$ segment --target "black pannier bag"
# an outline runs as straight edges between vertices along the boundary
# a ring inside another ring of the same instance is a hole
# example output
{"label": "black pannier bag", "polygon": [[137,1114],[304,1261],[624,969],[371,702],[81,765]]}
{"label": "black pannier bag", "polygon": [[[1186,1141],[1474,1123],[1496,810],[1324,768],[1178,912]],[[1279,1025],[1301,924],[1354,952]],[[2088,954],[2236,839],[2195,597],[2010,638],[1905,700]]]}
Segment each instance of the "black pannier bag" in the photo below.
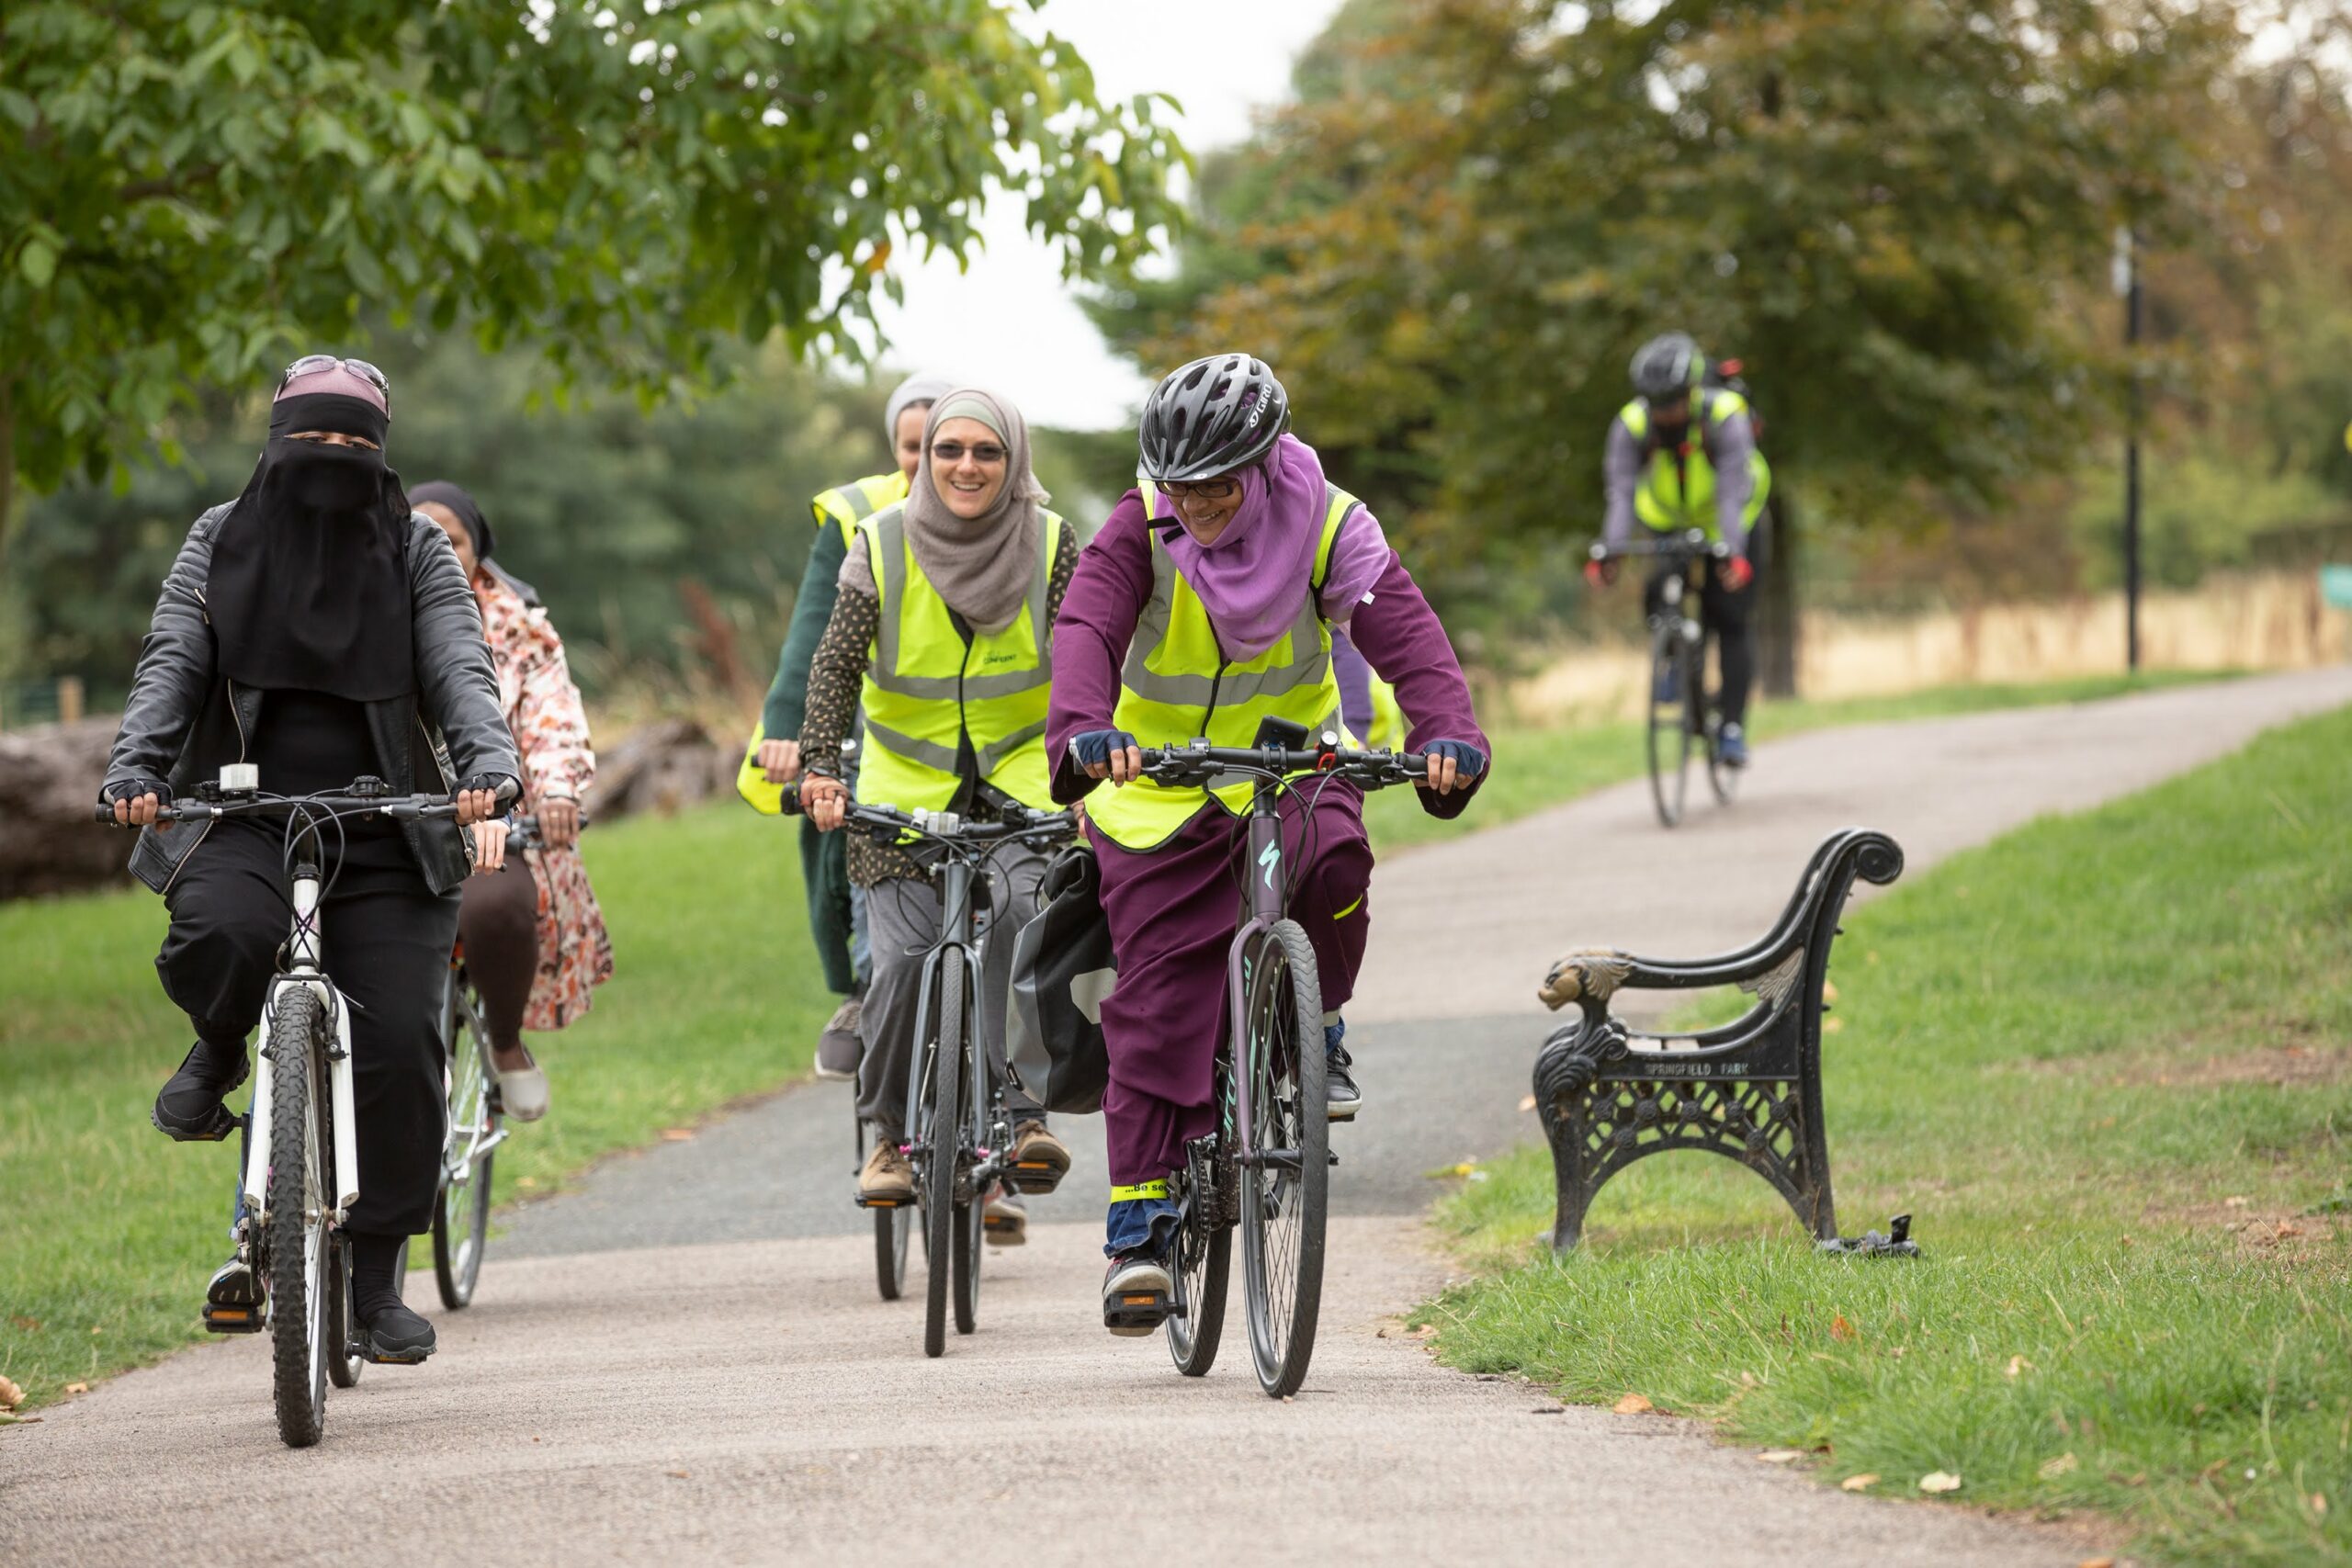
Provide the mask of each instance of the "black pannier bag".
{"label": "black pannier bag", "polygon": [[1091,847],[1078,842],[1062,849],[1048,863],[1039,885],[1040,911],[1015,934],[1005,1040],[1011,1068],[1025,1089],[1053,1112],[1082,1114],[1099,1111],[1107,1080],[1107,1055],[1101,1022],[1101,1006],[1116,981],[1111,932],[1099,901],[1099,867]]}

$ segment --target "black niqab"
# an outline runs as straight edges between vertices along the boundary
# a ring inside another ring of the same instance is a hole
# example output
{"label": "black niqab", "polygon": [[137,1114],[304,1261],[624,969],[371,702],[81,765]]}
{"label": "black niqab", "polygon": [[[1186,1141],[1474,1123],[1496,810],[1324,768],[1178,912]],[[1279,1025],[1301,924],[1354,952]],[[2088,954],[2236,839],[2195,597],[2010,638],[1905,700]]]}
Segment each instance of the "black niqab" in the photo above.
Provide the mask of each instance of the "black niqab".
{"label": "black niqab", "polygon": [[[317,392],[287,397],[274,404],[266,452],[215,541],[207,590],[208,612],[218,640],[220,670],[231,680],[260,689],[316,691],[362,702],[388,700],[415,693],[411,577],[407,555],[412,512],[381,449],[389,425],[386,412],[356,397]],[[311,430],[359,435],[378,443],[377,450],[295,440],[292,434]]]}

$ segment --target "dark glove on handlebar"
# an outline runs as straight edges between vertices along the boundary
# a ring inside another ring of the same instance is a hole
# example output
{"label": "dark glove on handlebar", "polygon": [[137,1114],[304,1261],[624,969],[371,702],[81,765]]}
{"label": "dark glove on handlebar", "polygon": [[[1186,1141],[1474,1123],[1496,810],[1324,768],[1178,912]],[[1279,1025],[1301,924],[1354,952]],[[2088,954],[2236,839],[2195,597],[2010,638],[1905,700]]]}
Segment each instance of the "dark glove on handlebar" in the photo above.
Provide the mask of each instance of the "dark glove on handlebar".
{"label": "dark glove on handlebar", "polygon": [[1477,777],[1485,771],[1487,759],[1482,751],[1465,742],[1455,740],[1438,740],[1430,744],[1425,750],[1429,756],[1452,759],[1456,764],[1458,776],[1464,779]]}
{"label": "dark glove on handlebar", "polygon": [[157,796],[159,805],[167,807],[174,801],[174,793],[168,783],[160,780],[132,779],[112,783],[102,787],[98,798],[98,805],[109,807],[121,801],[133,800],[151,793]]}
{"label": "dark glove on handlebar", "polygon": [[1113,752],[1138,745],[1136,737],[1123,729],[1107,728],[1082,732],[1072,737],[1069,743],[1072,753],[1083,767],[1107,766]]}
{"label": "dark glove on handlebar", "polygon": [[462,781],[453,793],[463,794],[478,791],[493,791],[502,807],[511,804],[520,796],[520,782],[510,775],[480,773]]}

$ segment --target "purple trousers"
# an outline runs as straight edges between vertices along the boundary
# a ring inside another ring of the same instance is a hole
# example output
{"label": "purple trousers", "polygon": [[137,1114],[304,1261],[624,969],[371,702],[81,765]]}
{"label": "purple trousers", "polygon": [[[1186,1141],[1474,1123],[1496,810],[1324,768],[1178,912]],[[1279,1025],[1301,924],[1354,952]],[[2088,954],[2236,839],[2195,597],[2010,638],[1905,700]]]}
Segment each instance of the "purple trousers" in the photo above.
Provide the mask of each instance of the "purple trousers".
{"label": "purple trousers", "polygon": [[[1248,822],[1210,807],[1156,850],[1127,852],[1095,831],[1103,906],[1117,955],[1117,984],[1102,1007],[1110,1077],[1103,1100],[1111,1182],[1119,1187],[1159,1179],[1183,1165],[1182,1145],[1214,1126],[1212,1083],[1216,1050],[1227,1026],[1227,964],[1230,944],[1248,908],[1242,868]],[[1281,806],[1285,863],[1291,868],[1289,915],[1304,928],[1315,951],[1325,1011],[1337,1010],[1351,996],[1368,933],[1367,891],[1374,861],[1362,819],[1362,794],[1351,784],[1338,780],[1283,795]]]}

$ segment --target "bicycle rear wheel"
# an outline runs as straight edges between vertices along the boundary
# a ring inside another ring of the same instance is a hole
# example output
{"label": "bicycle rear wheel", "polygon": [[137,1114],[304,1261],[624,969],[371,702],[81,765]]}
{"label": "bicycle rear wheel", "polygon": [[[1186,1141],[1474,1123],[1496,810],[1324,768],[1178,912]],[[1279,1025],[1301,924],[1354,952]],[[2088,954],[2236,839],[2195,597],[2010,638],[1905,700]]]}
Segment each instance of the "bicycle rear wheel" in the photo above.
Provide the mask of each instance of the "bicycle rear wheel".
{"label": "bicycle rear wheel", "polygon": [[312,1447],[322,1436],[331,1331],[329,1277],[336,1245],[330,1232],[332,1146],[324,1119],[326,1081],[320,1069],[324,1054],[319,1036],[323,1021],[318,998],[306,985],[288,985],[280,989],[270,1022],[271,1119],[268,1173],[264,1191],[274,1401],[280,1437],[288,1447]]}
{"label": "bicycle rear wheel", "polygon": [[333,1387],[348,1390],[358,1382],[368,1360],[359,1348],[362,1327],[356,1317],[352,1289],[350,1245],[348,1238],[337,1236],[327,1269],[327,1299],[326,1318],[329,1350],[326,1369]]}
{"label": "bicycle rear wheel", "polygon": [[1647,731],[1647,758],[1655,807],[1662,825],[1670,829],[1679,824],[1685,807],[1692,705],[1697,699],[1682,656],[1684,640],[1678,622],[1659,626],[1653,636]]}
{"label": "bicycle rear wheel", "polygon": [[[1185,1180],[1174,1262],[1176,1308],[1166,1320],[1168,1344],[1174,1365],[1186,1377],[1204,1377],[1213,1367],[1220,1347],[1228,1287],[1233,1231],[1225,1215],[1223,1197],[1202,1181],[1206,1161],[1192,1160]],[[1229,1168],[1221,1174],[1228,1180],[1236,1173]],[[1220,1078],[1228,1070],[1221,1065]]]}
{"label": "bicycle rear wheel", "polygon": [[[986,1184],[967,1179],[957,1183],[964,1195],[955,1216],[953,1259],[953,1300],[955,1325],[958,1335],[970,1335],[976,1326],[988,1192]],[[985,1053],[978,1048],[977,1019],[967,1016],[960,1033],[972,1051],[964,1066],[966,1147],[975,1155],[989,1142],[989,1125],[992,1091]]]}
{"label": "bicycle rear wheel", "polygon": [[1319,1308],[1329,1188],[1326,1057],[1322,1043],[1320,990],[1314,953],[1302,927],[1286,919],[1276,923],[1253,944],[1247,957],[1244,1016],[1239,1024],[1250,1134],[1241,1169],[1241,1224],[1252,1355],[1261,1386],[1272,1397],[1288,1396],[1301,1385],[1311,1357]]}
{"label": "bicycle rear wheel", "polygon": [[961,1106],[965,977],[960,951],[944,947],[940,953],[932,1055],[933,1093],[922,1122],[925,1135],[920,1140],[926,1156],[922,1190],[928,1270],[923,1348],[927,1358],[944,1355],[956,1211],[955,1200],[959,1149],[963,1134]]}
{"label": "bicycle rear wheel", "polygon": [[[870,1209],[874,1227],[877,1291],[884,1301],[896,1301],[903,1294],[907,1259],[912,1229],[910,1205],[902,1204]],[[857,1124],[857,1152],[861,1162],[879,1136],[873,1124],[860,1120]]]}
{"label": "bicycle rear wheel", "polygon": [[487,1234],[494,1150],[482,1147],[498,1128],[501,1118],[492,1102],[489,1049],[478,1000],[460,975],[454,983],[450,1029],[446,1033],[449,1047],[447,1117],[441,1185],[431,1227],[436,1282],[443,1303],[453,1311],[469,1305],[478,1281]]}

